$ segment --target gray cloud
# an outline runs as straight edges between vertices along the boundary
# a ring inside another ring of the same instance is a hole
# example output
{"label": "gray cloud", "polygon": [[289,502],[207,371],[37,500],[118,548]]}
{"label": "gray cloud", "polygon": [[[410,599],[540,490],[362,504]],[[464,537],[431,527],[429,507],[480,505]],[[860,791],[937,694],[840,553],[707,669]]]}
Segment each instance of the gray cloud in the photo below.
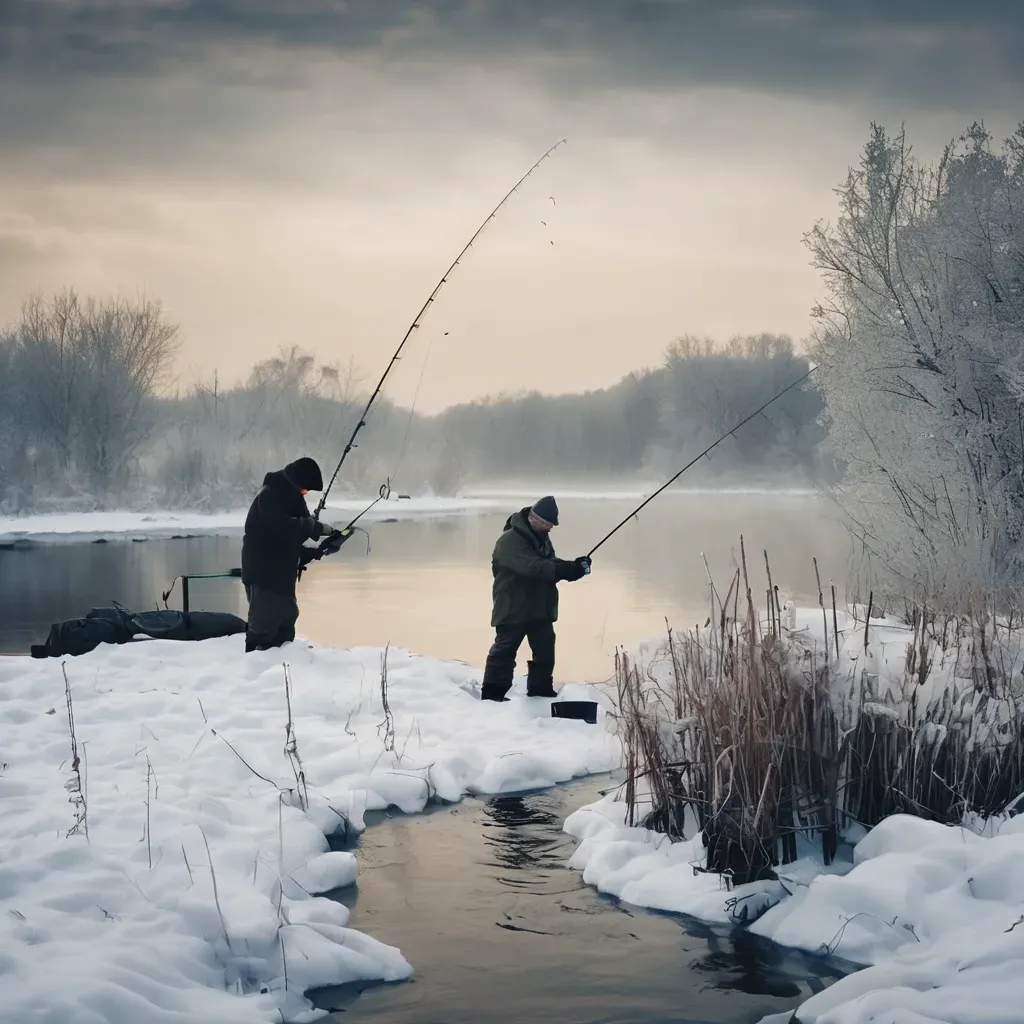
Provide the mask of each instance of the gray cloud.
{"label": "gray cloud", "polygon": [[[382,136],[400,130],[412,150],[435,150],[438,135],[509,131],[536,140],[561,131],[661,136],[669,144],[694,131],[693,114],[678,118],[655,101],[704,88],[742,90],[765,97],[829,103],[867,121],[950,113],[958,124],[1011,111],[1024,89],[1024,5],[1011,0],[981,0],[970,5],[949,0],[865,0],[859,3],[789,0],[267,0],[9,0],[0,5],[0,166],[10,173],[68,177],[132,178],[149,171],[202,167],[204,175],[228,179],[244,167],[247,180],[288,181],[330,166],[315,151],[348,132]],[[720,133],[718,107],[710,105],[697,147]],[[310,156],[297,168],[289,142]]]}
{"label": "gray cloud", "polygon": [[1024,6],[1013,0],[903,0],[899,4],[880,0],[605,0],[388,0],[200,0],[73,3],[69,0],[9,0],[0,10],[0,63],[63,79],[83,74],[157,74],[191,63],[208,46],[248,43],[365,54],[396,60],[517,58],[532,54],[595,58],[580,80],[563,70],[560,81],[582,88],[609,85],[728,85],[785,92],[877,95],[896,88],[914,107],[947,107],[963,101],[977,102],[1024,83]]}

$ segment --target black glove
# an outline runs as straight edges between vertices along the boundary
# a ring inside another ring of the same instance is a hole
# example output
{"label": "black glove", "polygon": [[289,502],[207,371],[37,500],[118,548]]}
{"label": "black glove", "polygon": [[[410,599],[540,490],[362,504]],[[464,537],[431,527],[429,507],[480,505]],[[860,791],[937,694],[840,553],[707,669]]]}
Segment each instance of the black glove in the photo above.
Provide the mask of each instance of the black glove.
{"label": "black glove", "polygon": [[556,567],[556,580],[576,581],[582,578],[585,574],[584,567],[580,564],[579,560],[573,561],[569,561],[558,559]]}
{"label": "black glove", "polygon": [[323,537],[328,536],[337,531],[336,528],[330,523],[323,521],[314,520],[314,530],[312,534],[312,539],[319,539]]}
{"label": "black glove", "polygon": [[593,562],[589,556],[581,556],[573,560],[582,567],[585,575],[589,574]]}
{"label": "black glove", "polygon": [[335,529],[328,537],[320,547],[321,555],[327,555],[337,553],[346,540],[352,535],[353,530],[349,528],[339,530]]}

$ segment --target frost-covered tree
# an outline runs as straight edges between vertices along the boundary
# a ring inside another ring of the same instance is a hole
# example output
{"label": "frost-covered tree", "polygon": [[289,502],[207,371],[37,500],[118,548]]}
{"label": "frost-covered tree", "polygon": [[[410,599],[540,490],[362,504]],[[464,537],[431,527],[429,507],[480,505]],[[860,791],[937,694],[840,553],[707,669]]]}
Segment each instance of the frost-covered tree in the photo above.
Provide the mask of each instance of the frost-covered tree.
{"label": "frost-covered tree", "polygon": [[33,445],[49,447],[64,475],[75,471],[103,488],[123,473],[155,425],[153,391],[171,363],[176,349],[177,326],[167,321],[159,303],[143,299],[139,301],[83,299],[70,290],[46,299],[35,295],[24,304],[20,319],[7,333],[10,378],[16,383],[20,421]]}
{"label": "frost-covered tree", "polygon": [[835,225],[819,225],[804,238],[827,285],[828,301],[815,310],[818,381],[825,395],[827,423],[836,454],[846,463],[838,498],[864,545],[908,587],[934,599],[951,601],[966,587],[1009,595],[1024,583],[1024,153],[1024,126],[996,152],[986,128],[974,123],[931,167],[915,160],[903,132],[893,136],[874,124],[860,161],[839,189],[840,215]]}

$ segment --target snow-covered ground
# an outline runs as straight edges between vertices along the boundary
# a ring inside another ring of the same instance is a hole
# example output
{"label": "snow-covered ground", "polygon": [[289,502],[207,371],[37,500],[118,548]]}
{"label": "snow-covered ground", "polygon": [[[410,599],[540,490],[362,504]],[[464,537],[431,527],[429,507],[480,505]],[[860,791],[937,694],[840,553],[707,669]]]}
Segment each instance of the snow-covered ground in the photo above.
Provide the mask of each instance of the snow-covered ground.
{"label": "snow-covered ground", "polygon": [[[34,543],[63,543],[83,541],[206,535],[242,535],[247,508],[229,512],[213,513],[174,511],[130,512],[126,511],[41,514],[19,517],[0,517],[0,546],[13,544],[19,541]],[[426,496],[402,499],[393,495],[389,500],[380,502],[366,514],[363,521],[372,522],[390,518],[409,519],[465,514],[478,514],[505,507],[497,498],[445,498]],[[373,497],[330,501],[322,515],[323,520],[343,525],[368,506]]]}
{"label": "snow-covered ground", "polygon": [[[752,921],[751,931],[787,946],[837,956],[867,967],[813,997],[796,1011],[801,1024],[1007,1024],[1024,1018],[1024,815],[966,823],[971,827],[949,827],[905,815],[891,815],[868,832],[860,828],[845,834],[838,861],[824,869],[818,848],[800,840],[798,861],[779,867],[780,880],[727,888],[721,876],[694,870],[707,862],[701,838],[672,844],[661,834],[625,825],[625,804],[611,794],[569,816],[564,829],[580,841],[570,863],[591,884],[634,905],[692,915],[712,922],[740,924]],[[895,620],[872,620],[865,649],[863,623],[839,613],[840,663],[846,667],[836,689],[863,682],[872,712],[903,718],[907,715],[905,658],[912,631]],[[974,683],[952,651],[944,658],[932,646],[933,670],[924,686],[915,683],[917,716],[948,691],[954,704],[966,700],[962,724],[981,739],[997,722],[1000,714],[975,705]],[[820,651],[824,630],[820,609],[785,611],[796,646]],[[651,642],[640,647],[642,657],[655,662],[659,643]]]}
{"label": "snow-covered ground", "polygon": [[780,881],[737,886],[728,892],[720,876],[694,871],[706,861],[700,838],[673,844],[662,835],[623,824],[625,805],[610,795],[568,817],[564,828],[581,841],[569,865],[582,870],[584,881],[633,905],[688,914],[711,922],[738,923],[768,909],[749,929],[784,945],[872,966],[841,980],[803,1004],[797,1011],[800,1024],[1007,1024],[1024,1018],[1024,816],[994,824],[988,837],[904,815],[889,816],[854,845],[852,861],[823,868],[806,847],[802,858],[779,869]]}
{"label": "snow-covered ground", "polygon": [[[359,865],[350,853],[329,851],[325,835],[345,826],[360,830],[365,810],[394,805],[407,812],[421,811],[430,797],[455,802],[464,794],[522,791],[617,767],[621,753],[602,713],[597,725],[550,718],[549,701],[522,697],[522,679],[511,703],[495,704],[475,699],[473,668],[393,650],[387,654],[387,715],[381,696],[381,649],[335,650],[298,642],[276,651],[244,655],[242,636],[190,644],[159,640],[108,648],[62,660],[0,659],[0,1019],[45,1024],[216,1024],[313,1019],[304,989],[362,979],[403,980],[414,969],[397,950],[348,927],[345,907],[316,894],[355,883]],[[286,748],[285,660],[289,664],[294,733],[308,788],[308,811],[302,811]],[[76,787],[62,664],[70,684],[86,816],[76,832]],[[570,686],[563,696],[606,699],[591,688]]]}

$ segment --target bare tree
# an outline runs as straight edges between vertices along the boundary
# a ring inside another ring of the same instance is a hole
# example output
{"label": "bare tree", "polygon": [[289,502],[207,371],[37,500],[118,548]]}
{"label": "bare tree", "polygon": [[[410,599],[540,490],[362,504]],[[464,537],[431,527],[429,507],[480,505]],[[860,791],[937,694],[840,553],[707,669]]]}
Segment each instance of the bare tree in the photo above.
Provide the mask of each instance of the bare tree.
{"label": "bare tree", "polygon": [[53,446],[65,471],[75,466],[99,484],[106,485],[123,470],[154,426],[152,403],[154,391],[171,364],[176,348],[177,326],[167,321],[159,303],[144,299],[134,302],[121,299],[82,300],[70,289],[48,300],[35,295],[24,305],[21,319],[13,331],[14,363],[20,379],[26,415],[44,442]]}

